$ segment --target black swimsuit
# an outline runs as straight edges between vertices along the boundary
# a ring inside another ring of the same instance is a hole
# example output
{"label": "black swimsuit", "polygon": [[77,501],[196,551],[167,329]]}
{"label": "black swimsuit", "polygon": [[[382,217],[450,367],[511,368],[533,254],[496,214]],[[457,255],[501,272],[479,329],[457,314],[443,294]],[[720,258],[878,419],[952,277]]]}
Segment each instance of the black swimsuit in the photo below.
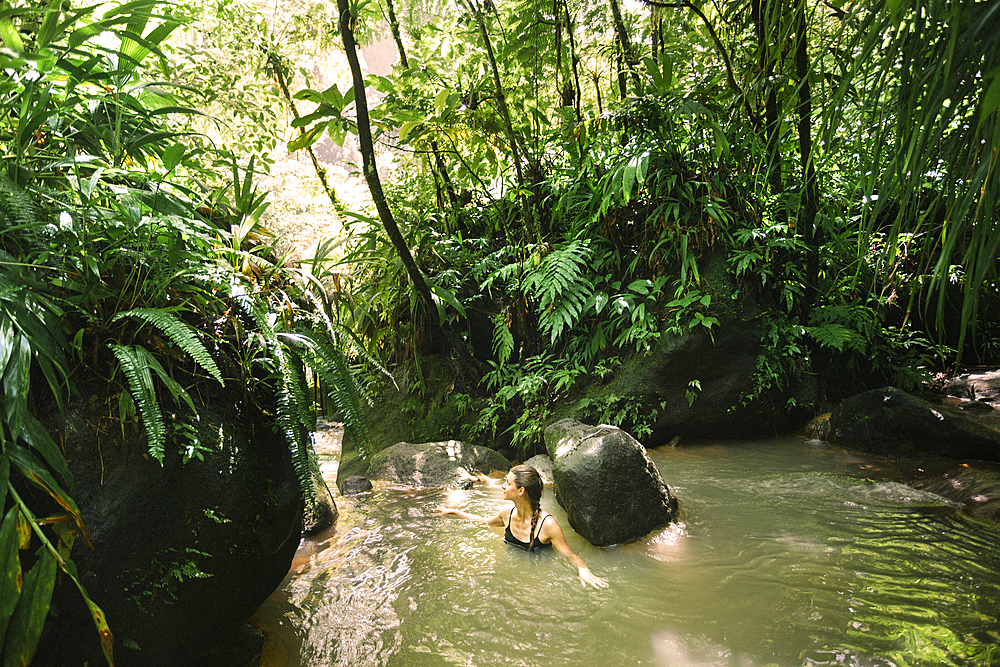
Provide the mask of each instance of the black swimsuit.
{"label": "black swimsuit", "polygon": [[[513,511],[517,508],[512,508],[507,524],[504,537],[504,541],[508,544],[516,546],[528,550],[528,543],[518,540],[512,533],[510,527]],[[538,523],[534,536],[534,546],[532,551],[551,546],[551,543],[540,543],[539,536],[544,520],[550,515],[546,514]]]}

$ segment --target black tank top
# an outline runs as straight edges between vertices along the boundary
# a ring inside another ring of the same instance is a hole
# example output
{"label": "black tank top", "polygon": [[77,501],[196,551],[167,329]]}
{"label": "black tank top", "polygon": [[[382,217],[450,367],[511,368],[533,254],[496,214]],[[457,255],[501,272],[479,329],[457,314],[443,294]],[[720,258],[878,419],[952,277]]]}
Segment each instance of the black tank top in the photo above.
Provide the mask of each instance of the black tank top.
{"label": "black tank top", "polygon": [[[512,533],[510,527],[513,511],[517,508],[512,508],[508,520],[504,537],[504,541],[508,544],[516,546],[528,550],[529,546],[528,543],[518,540]],[[541,531],[542,525],[549,515],[547,513],[538,523],[534,536],[534,547],[530,550],[537,550],[542,548],[551,546],[551,543],[541,543],[538,537]]]}

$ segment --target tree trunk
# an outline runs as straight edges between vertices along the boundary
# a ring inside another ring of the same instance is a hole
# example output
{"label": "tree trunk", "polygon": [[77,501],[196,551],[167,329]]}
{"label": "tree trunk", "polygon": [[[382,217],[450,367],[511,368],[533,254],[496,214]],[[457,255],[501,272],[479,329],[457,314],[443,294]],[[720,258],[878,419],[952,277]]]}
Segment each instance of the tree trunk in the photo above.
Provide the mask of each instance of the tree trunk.
{"label": "tree trunk", "polygon": [[[621,57],[620,66],[627,67],[632,77],[637,94],[640,90],[640,82],[636,68],[636,62],[620,7],[619,0],[611,0],[612,19]],[[622,93],[622,99],[625,100],[624,73],[620,71],[619,83]]]}
{"label": "tree trunk", "polygon": [[403,44],[401,38],[398,21],[395,14],[392,0],[386,0],[388,19],[392,35],[397,47],[400,58],[400,64],[407,69],[409,68],[408,62]]}
{"label": "tree trunk", "polygon": [[[266,58],[275,75],[283,96],[289,106],[294,118],[298,120],[300,116],[284,77],[282,66],[279,57],[272,53],[267,53]],[[311,144],[306,147],[316,174],[320,181],[322,186],[335,210],[339,212],[345,210],[343,205],[338,199],[334,190],[327,182],[325,168],[321,167]],[[300,127],[299,131],[301,135],[305,133],[305,127]]]}
{"label": "tree trunk", "polygon": [[363,75],[358,56],[358,47],[352,29],[353,18],[350,12],[350,0],[338,0],[339,27],[352,74],[360,151],[363,159],[363,172],[380,219],[419,297],[431,315],[430,319],[455,351],[465,371],[474,371],[475,364],[459,337],[441,326],[434,314],[437,310],[427,283],[416,264],[402,235],[386,200],[377,170],[373,137],[372,136]]}
{"label": "tree trunk", "polygon": [[[481,7],[473,0],[467,1],[476,19],[483,40],[495,85],[495,94],[500,112],[505,125],[516,175],[517,186],[520,192],[525,192],[525,182],[517,140],[509,113],[495,56]],[[529,206],[524,200],[523,195],[519,195],[526,230],[530,241],[535,242],[534,226]]]}
{"label": "tree trunk", "polygon": [[807,249],[806,286],[805,294],[807,307],[815,306],[818,291],[818,236],[816,228],[817,196],[816,177],[812,152],[811,125],[811,94],[809,80],[809,66],[807,46],[807,24],[805,12],[806,0],[798,0],[796,15],[796,30],[797,34],[796,53],[796,72],[799,80],[797,109],[801,175],[802,183],[801,187],[799,223]]}

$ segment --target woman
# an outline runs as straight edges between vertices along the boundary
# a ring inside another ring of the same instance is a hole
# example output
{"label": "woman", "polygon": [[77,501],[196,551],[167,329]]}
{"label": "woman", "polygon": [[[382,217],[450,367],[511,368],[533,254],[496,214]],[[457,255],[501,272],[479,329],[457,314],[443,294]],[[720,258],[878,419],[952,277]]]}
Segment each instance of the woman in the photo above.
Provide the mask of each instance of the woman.
{"label": "woman", "polygon": [[549,546],[568,558],[578,569],[581,585],[599,588],[608,586],[607,581],[592,574],[582,559],[571,550],[555,517],[540,509],[543,483],[539,474],[532,466],[518,465],[510,470],[502,485],[504,499],[514,502],[511,509],[504,508],[491,518],[482,517],[449,507],[439,507],[437,511],[442,515],[453,515],[465,519],[482,522],[491,527],[505,527],[505,542],[529,550],[535,550]]}

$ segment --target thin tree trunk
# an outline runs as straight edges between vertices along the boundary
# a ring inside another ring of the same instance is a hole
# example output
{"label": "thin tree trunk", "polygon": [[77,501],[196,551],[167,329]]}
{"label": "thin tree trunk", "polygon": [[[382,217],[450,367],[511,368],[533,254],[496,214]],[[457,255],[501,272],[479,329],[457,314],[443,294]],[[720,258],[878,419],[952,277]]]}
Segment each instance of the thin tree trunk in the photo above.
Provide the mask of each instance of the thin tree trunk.
{"label": "thin tree trunk", "polygon": [[400,64],[407,69],[409,68],[408,62],[399,29],[399,24],[395,14],[392,0],[386,0],[388,16],[388,20],[393,38],[396,44],[400,58]]}
{"label": "thin tree trunk", "polygon": [[[525,182],[516,135],[515,135],[505,97],[493,47],[487,30],[482,10],[475,0],[468,0],[469,5],[476,19],[483,40],[495,85],[495,95],[505,126],[515,170],[518,188],[522,193],[525,188]],[[533,221],[528,204],[524,200],[522,195],[521,200],[522,214],[524,218],[529,240],[534,243],[535,238]]]}
{"label": "thin tree trunk", "polygon": [[[431,147],[434,159],[434,164],[432,168],[440,177],[452,208],[457,210],[458,204],[456,194],[442,157],[436,142],[431,140]],[[408,60],[399,29],[399,23],[395,13],[392,0],[385,0],[390,28],[392,35],[397,47],[401,66],[407,69],[409,68]],[[438,207],[443,208],[443,201]]]}
{"label": "thin tree trunk", "polygon": [[380,219],[419,297],[431,315],[430,320],[455,351],[465,371],[474,371],[475,365],[458,336],[442,327],[434,315],[437,309],[426,281],[416,264],[394,218],[383,191],[377,169],[373,137],[372,136],[363,75],[358,56],[358,46],[353,33],[352,24],[354,20],[350,12],[350,0],[338,0],[339,26],[352,76],[355,99],[359,145],[363,160],[363,172]]}
{"label": "thin tree trunk", "polygon": [[[638,93],[640,89],[640,82],[636,68],[636,62],[626,27],[624,23],[620,7],[619,0],[610,0],[614,28],[618,43],[621,56],[631,75],[637,92]],[[622,99],[625,99],[626,94],[624,90],[622,79],[624,75],[620,74],[619,84],[622,91]]]}
{"label": "thin tree trunk", "polygon": [[567,34],[569,38],[570,48],[571,69],[576,88],[574,105],[576,118],[578,123],[582,122],[581,108],[582,90],[578,68],[578,59],[576,53],[575,40],[571,15],[569,9],[568,4],[563,0],[563,6],[565,11]]}
{"label": "thin tree trunk", "polygon": [[[279,57],[272,53],[266,53],[266,59],[274,72],[283,96],[296,120],[300,118],[298,111],[284,77]],[[311,159],[316,174],[320,181],[322,186],[335,210],[339,212],[344,210],[344,206],[338,199],[334,190],[327,182],[325,168],[321,167],[311,145],[307,145],[306,149]],[[306,131],[304,127],[300,127],[299,131],[302,136]]]}
{"label": "thin tree trunk", "polygon": [[811,94],[809,80],[809,66],[807,44],[807,24],[805,10],[805,0],[798,0],[796,13],[797,33],[796,56],[796,72],[799,80],[797,109],[801,176],[802,180],[801,203],[799,222],[807,249],[806,292],[805,296],[807,307],[815,305],[818,292],[818,236],[815,224],[816,220],[818,192],[812,150],[811,127]]}
{"label": "thin tree trunk", "polygon": [[764,110],[764,124],[763,128],[757,124],[758,133],[762,130],[765,141],[765,175],[771,194],[777,194],[783,190],[783,179],[780,154],[778,148],[781,126],[778,107],[776,89],[770,80],[774,73],[775,65],[769,34],[778,30],[769,31],[766,0],[754,0],[751,5],[751,16],[754,23],[758,47],[758,65],[760,79],[766,91]]}

